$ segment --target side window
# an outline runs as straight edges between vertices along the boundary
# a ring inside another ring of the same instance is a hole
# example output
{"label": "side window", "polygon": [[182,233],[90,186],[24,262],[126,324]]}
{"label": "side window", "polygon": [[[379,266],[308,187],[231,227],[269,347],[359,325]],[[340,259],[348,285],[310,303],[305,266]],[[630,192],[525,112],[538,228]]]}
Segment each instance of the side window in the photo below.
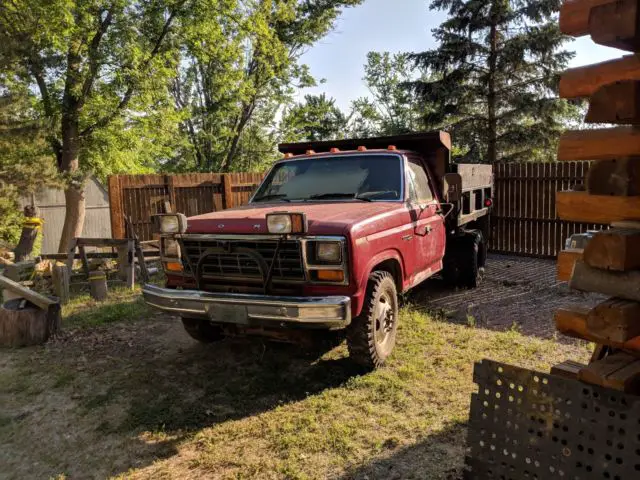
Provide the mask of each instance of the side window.
{"label": "side window", "polygon": [[410,200],[420,203],[426,203],[431,202],[434,198],[429,183],[428,177],[421,163],[416,159],[409,159],[408,164],[408,180],[409,196]]}

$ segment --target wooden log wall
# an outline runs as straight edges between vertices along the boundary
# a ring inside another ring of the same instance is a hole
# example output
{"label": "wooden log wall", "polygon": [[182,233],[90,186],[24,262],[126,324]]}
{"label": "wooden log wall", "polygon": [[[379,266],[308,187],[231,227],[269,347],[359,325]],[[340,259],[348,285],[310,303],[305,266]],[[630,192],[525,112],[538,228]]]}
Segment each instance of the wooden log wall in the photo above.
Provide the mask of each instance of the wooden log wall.
{"label": "wooden log wall", "polygon": [[135,233],[141,241],[153,240],[153,230],[151,222],[151,216],[158,213],[165,213],[167,207],[190,216],[212,212],[246,204],[255,189],[263,177],[261,173],[233,173],[229,174],[189,174],[167,175],[115,175],[109,177],[109,192],[112,232],[114,238],[126,238],[126,218],[130,217]]}
{"label": "wooden log wall", "polygon": [[568,277],[570,287],[583,291],[605,294],[611,298],[592,309],[571,305],[556,313],[556,325],[560,333],[598,343],[590,364],[577,369],[577,378],[582,381],[640,395],[640,253],[640,71],[640,0],[573,0],[565,2],[561,10],[560,23],[563,33],[575,36],[590,35],[595,43],[632,52],[619,59],[566,71],[560,82],[560,95],[565,98],[589,98],[589,110],[586,121],[590,123],[613,124],[619,126],[589,130],[568,132],[560,141],[558,161],[596,160],[585,182],[587,190],[558,192],[556,200],[558,216],[565,221],[600,222],[613,226],[610,230],[596,234],[582,252],[563,252],[559,257],[559,275]]}

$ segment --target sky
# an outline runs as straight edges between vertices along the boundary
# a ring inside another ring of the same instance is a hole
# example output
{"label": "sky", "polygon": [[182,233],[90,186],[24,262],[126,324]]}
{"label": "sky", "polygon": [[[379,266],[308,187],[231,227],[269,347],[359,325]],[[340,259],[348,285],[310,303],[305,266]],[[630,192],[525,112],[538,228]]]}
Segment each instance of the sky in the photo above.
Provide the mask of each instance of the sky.
{"label": "sky", "polygon": [[[312,74],[318,79],[325,79],[327,82],[315,88],[302,90],[301,94],[313,93],[317,94],[325,92],[329,96],[335,98],[339,107],[347,110],[351,101],[368,93],[362,81],[367,53],[371,51],[408,52],[420,52],[436,47],[430,31],[439,25],[445,18],[445,13],[428,11],[428,0],[366,0],[360,6],[346,9],[338,20],[335,30],[307,51],[302,58],[302,62],[310,66]],[[567,49],[576,51],[576,55],[570,66],[575,67],[623,56],[621,51],[594,44],[589,37],[584,37],[567,44]]]}

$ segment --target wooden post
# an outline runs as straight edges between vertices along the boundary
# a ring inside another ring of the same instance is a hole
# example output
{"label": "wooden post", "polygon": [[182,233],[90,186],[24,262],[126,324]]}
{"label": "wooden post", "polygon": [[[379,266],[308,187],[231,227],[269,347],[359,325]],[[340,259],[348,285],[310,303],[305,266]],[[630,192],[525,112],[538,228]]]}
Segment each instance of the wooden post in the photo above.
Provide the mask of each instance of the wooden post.
{"label": "wooden post", "polygon": [[101,271],[94,271],[89,276],[90,290],[91,296],[94,300],[99,301],[104,301],[108,298],[108,293],[107,278],[105,273]]}
{"label": "wooden post", "polygon": [[164,180],[165,178],[165,183],[168,191],[170,206],[171,210],[165,213],[177,212],[176,196],[175,185],[174,181],[175,179],[173,175],[165,175]]}
{"label": "wooden post", "polygon": [[228,174],[222,174],[223,184],[224,209],[229,209],[234,207],[233,194],[233,186],[231,176]]}
{"label": "wooden post", "polygon": [[135,266],[134,261],[135,245],[133,240],[129,240],[125,245],[118,246],[119,278],[124,281],[127,287],[133,289],[135,285]]}
{"label": "wooden post", "polygon": [[117,175],[111,175],[108,180],[111,224],[112,232],[112,237],[118,239],[124,238],[124,230],[123,217],[124,213],[123,204],[123,195],[121,177]]}
{"label": "wooden post", "polygon": [[69,270],[65,264],[57,263],[53,266],[52,273],[52,277],[55,295],[59,298],[60,304],[64,305],[68,303],[70,295],[69,291],[70,285],[70,274]]}
{"label": "wooden post", "polygon": [[75,259],[75,253],[77,246],[78,241],[75,237],[70,243],[72,244],[70,244],[67,256],[67,261],[66,265],[70,275],[73,270],[73,263]]}

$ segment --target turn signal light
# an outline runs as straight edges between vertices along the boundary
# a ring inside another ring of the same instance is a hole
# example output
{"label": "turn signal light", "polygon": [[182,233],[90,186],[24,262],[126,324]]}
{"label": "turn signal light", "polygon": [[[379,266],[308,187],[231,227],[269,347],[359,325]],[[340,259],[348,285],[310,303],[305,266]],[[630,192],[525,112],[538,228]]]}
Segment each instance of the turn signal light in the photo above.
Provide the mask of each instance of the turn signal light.
{"label": "turn signal light", "polygon": [[165,267],[166,271],[171,272],[183,272],[183,266],[181,263],[175,262],[170,262],[165,264]]}
{"label": "turn signal light", "polygon": [[318,270],[317,273],[317,277],[319,281],[340,282],[344,282],[344,272],[341,270]]}
{"label": "turn signal light", "polygon": [[337,153],[341,151],[339,150],[341,149],[334,147],[330,149],[330,153]]}
{"label": "turn signal light", "polygon": [[316,153],[314,150],[310,149],[306,151],[307,156],[308,155],[312,155]]}
{"label": "turn signal light", "polygon": [[485,203],[485,207],[487,207],[488,208],[493,206],[493,200],[489,198],[487,199],[486,199],[484,203]]}
{"label": "turn signal light", "polygon": [[367,151],[367,148],[364,146],[358,146],[357,151],[362,152]]}
{"label": "turn signal light", "polygon": [[392,151],[396,151],[397,149],[398,148],[394,145],[389,145],[388,148],[388,150]]}

